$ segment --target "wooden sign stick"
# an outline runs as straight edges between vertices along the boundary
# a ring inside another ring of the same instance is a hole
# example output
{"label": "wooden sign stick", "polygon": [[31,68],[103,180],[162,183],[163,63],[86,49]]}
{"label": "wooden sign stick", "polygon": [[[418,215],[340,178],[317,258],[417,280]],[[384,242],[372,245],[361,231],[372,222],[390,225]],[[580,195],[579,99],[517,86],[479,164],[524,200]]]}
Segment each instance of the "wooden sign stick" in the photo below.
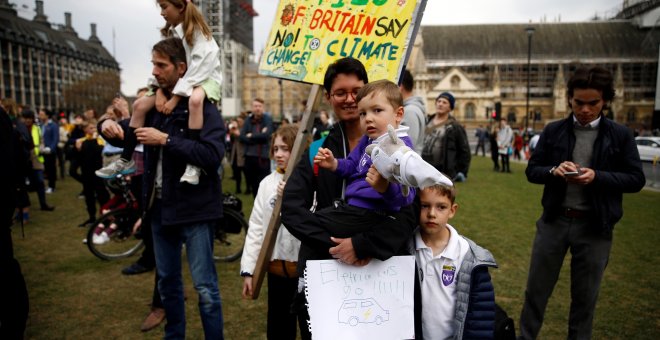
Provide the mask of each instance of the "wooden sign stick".
{"label": "wooden sign stick", "polygon": [[[284,181],[286,181],[295,168],[299,161],[307,143],[305,142],[311,135],[312,126],[314,121],[312,112],[316,112],[323,92],[323,86],[314,83],[308,97],[307,103],[293,147],[284,177]],[[253,276],[253,290],[252,299],[257,299],[260,291],[268,264],[271,258],[280,224],[280,214],[282,202],[282,197],[278,197],[273,210],[268,227],[266,231]]]}

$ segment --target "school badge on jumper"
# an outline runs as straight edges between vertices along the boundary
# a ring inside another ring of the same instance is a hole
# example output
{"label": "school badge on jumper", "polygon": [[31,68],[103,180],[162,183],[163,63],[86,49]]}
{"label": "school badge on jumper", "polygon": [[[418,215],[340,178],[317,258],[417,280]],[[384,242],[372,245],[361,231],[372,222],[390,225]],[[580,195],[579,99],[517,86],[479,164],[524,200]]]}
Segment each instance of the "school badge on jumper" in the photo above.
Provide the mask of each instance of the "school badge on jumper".
{"label": "school badge on jumper", "polygon": [[442,281],[444,286],[449,286],[454,280],[455,275],[456,267],[452,265],[443,265],[442,276]]}
{"label": "school badge on jumper", "polygon": [[361,172],[365,168],[367,164],[370,159],[370,157],[367,153],[363,154],[359,162],[358,167],[358,172]]}

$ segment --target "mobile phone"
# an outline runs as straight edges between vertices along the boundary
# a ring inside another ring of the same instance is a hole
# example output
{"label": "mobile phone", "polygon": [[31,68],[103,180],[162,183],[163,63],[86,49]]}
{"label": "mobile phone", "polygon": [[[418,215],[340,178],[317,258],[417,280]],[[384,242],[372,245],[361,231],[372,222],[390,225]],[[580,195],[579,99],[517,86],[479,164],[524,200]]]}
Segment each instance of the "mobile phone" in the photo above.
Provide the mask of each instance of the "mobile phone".
{"label": "mobile phone", "polygon": [[565,171],[564,176],[569,177],[577,176],[581,174],[580,173],[579,171],[569,171],[571,172],[566,172]]}
{"label": "mobile phone", "polygon": [[116,98],[121,98],[121,93],[120,92],[116,92],[115,97]]}

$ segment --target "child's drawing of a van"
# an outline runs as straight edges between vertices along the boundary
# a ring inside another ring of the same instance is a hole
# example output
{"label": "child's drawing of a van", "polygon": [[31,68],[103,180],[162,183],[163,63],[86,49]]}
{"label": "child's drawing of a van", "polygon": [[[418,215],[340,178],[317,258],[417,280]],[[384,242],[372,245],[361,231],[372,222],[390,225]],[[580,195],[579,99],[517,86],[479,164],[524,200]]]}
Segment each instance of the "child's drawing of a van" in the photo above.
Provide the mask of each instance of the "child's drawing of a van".
{"label": "child's drawing of a van", "polygon": [[366,299],[349,299],[344,301],[338,312],[338,319],[339,323],[346,323],[352,326],[356,326],[359,323],[375,323],[379,325],[384,322],[389,320],[389,311],[385,310],[372,298],[368,298]]}

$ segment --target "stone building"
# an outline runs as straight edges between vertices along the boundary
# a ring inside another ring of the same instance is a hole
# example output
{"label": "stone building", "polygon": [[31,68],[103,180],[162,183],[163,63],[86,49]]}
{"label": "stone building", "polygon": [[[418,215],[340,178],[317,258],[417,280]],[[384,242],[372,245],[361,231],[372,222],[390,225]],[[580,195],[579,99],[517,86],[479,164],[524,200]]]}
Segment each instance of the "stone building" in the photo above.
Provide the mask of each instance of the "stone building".
{"label": "stone building", "polygon": [[[566,81],[577,67],[600,65],[612,71],[615,77],[616,95],[608,114],[619,122],[635,128],[650,128],[654,115],[660,39],[660,0],[628,0],[623,2],[622,11],[613,18],[574,23],[546,22],[527,24],[499,24],[432,26],[422,26],[415,40],[407,66],[415,77],[415,93],[426,99],[428,114],[435,112],[435,97],[446,90],[452,92],[456,99],[455,115],[469,128],[489,124],[496,109],[516,127],[541,129],[547,122],[565,117],[569,111],[566,94]],[[280,117],[279,80],[258,75],[256,65],[252,65],[244,71],[242,108],[249,109],[251,100],[256,96],[264,98],[268,105],[268,110]],[[309,94],[309,85],[282,80],[283,102],[282,106],[285,117],[302,111],[301,101]],[[529,41],[527,29],[533,27],[529,65],[529,106],[527,102],[528,58]]]}
{"label": "stone building", "polygon": [[[449,26],[423,26],[415,42],[408,67],[415,77],[415,91],[427,100],[427,113],[435,112],[434,101],[439,93],[450,90],[456,97],[455,115],[470,128],[488,122],[496,108],[517,127],[542,128],[546,122],[562,118],[569,112],[565,90],[567,79],[578,66],[600,65],[612,71],[615,76],[616,96],[609,113],[616,121],[638,128],[651,126],[655,103],[660,37],[660,0],[649,1],[625,2],[624,9],[615,19],[573,23],[547,22],[528,24],[461,25]],[[530,65],[528,69],[528,27],[532,27]],[[529,93],[529,112],[526,116],[528,70],[530,82]],[[637,10],[629,10],[637,5]]]}
{"label": "stone building", "polygon": [[109,52],[104,47],[96,34],[96,25],[91,22],[91,36],[87,39],[80,38],[71,23],[71,13],[65,13],[65,23],[58,28],[49,22],[43,10],[43,1],[36,0],[36,14],[31,21],[19,17],[12,4],[7,0],[0,0],[0,97],[12,97],[19,103],[35,108],[80,112],[86,108],[104,109],[119,89],[119,65]]}
{"label": "stone building", "polygon": [[[303,112],[304,108],[302,102],[308,98],[311,89],[311,85],[303,83],[269,77],[258,74],[258,64],[254,63],[250,63],[245,67],[243,75],[243,89],[241,104],[242,110],[250,110],[253,99],[258,97],[264,99],[266,103],[266,111],[273,113],[273,118],[277,123],[284,117],[291,121],[297,118]],[[227,113],[222,114],[232,116],[238,114]]]}

